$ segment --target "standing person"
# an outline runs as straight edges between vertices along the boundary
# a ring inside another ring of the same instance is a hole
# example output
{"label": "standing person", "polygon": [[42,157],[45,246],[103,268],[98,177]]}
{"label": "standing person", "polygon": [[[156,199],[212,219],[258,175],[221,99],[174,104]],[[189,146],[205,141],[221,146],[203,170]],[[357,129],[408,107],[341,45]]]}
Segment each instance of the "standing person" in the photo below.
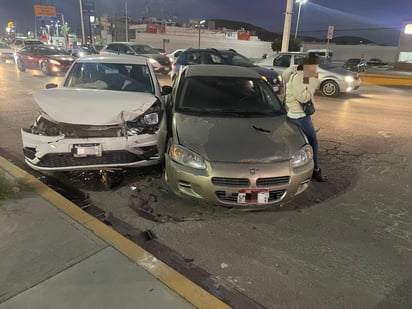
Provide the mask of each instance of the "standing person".
{"label": "standing person", "polygon": [[328,181],[326,177],[322,175],[318,160],[318,141],[315,129],[310,116],[306,115],[302,108],[301,103],[307,102],[311,99],[314,103],[314,93],[318,86],[317,71],[316,73],[318,59],[314,57],[304,59],[304,64],[292,66],[282,73],[282,77],[287,83],[285,99],[288,120],[297,125],[304,133],[307,137],[310,145],[311,145],[313,150],[314,168],[312,179],[322,182]]}

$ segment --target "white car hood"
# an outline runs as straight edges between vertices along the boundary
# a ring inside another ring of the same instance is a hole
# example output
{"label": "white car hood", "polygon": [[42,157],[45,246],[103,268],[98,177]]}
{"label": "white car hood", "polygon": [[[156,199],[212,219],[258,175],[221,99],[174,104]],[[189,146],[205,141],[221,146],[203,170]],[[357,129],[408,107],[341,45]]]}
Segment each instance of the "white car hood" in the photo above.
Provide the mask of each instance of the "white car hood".
{"label": "white car hood", "polygon": [[33,94],[35,101],[45,113],[55,121],[65,123],[87,125],[112,125],[133,120],[142,114],[156,101],[156,97],[150,93],[115,91],[99,90],[59,88],[44,90]]}

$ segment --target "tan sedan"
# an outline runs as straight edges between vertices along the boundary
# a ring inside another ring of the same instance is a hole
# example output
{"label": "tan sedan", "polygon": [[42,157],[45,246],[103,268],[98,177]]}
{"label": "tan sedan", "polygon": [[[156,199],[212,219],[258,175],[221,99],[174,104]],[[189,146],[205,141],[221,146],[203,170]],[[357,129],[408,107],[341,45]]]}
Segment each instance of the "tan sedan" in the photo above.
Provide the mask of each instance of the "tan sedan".
{"label": "tan sedan", "polygon": [[167,148],[165,178],[172,191],[179,195],[195,198],[214,204],[251,209],[264,208],[286,201],[308,189],[313,169],[312,150],[303,133],[294,125],[287,121],[284,107],[267,82],[257,73],[249,68],[221,65],[197,65],[187,67],[181,70],[168,101],[171,111],[169,122],[170,137]]}

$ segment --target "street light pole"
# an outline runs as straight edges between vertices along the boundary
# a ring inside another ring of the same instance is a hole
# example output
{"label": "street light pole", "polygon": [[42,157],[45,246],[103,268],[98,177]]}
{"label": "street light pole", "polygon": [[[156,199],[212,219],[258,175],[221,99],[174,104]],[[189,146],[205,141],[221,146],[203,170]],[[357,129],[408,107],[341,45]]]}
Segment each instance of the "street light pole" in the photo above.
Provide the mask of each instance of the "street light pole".
{"label": "street light pole", "polygon": [[198,47],[200,50],[200,40],[201,28],[206,21],[207,20],[201,20],[198,25]]}
{"label": "street light pole", "polygon": [[296,1],[299,5],[298,13],[297,18],[295,33],[294,39],[295,38],[296,40],[297,36],[299,23],[300,17],[301,8],[302,4],[306,3],[308,1],[306,0],[296,0]]}

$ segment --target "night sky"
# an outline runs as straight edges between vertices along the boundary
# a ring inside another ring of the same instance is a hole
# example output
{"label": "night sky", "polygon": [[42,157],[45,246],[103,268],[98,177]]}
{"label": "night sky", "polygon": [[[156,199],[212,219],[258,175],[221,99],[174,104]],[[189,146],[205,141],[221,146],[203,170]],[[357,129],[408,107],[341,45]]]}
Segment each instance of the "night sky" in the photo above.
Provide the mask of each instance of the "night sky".
{"label": "night sky", "polygon": [[[335,36],[350,35],[362,36],[379,43],[397,43],[399,31],[405,19],[412,19],[412,0],[311,0],[302,6],[299,27],[299,35],[312,36],[324,38],[329,25],[333,25],[335,29]],[[135,20],[146,16],[146,2],[148,3],[149,15],[166,18],[177,16],[179,22],[187,23],[189,18],[198,19],[227,19],[247,22],[271,31],[282,33],[287,0],[260,0],[256,1],[246,0],[119,0],[95,0],[96,15],[125,15],[125,5],[127,1],[128,15]],[[16,24],[17,32],[23,32],[34,28],[34,19],[33,6],[39,4],[56,6],[57,12],[63,14],[73,30],[78,29],[80,24],[79,11],[79,0],[20,0],[12,1],[0,0],[0,26],[6,28],[7,22],[12,21]],[[291,33],[294,33],[298,9],[298,5],[294,5],[294,10]]]}

